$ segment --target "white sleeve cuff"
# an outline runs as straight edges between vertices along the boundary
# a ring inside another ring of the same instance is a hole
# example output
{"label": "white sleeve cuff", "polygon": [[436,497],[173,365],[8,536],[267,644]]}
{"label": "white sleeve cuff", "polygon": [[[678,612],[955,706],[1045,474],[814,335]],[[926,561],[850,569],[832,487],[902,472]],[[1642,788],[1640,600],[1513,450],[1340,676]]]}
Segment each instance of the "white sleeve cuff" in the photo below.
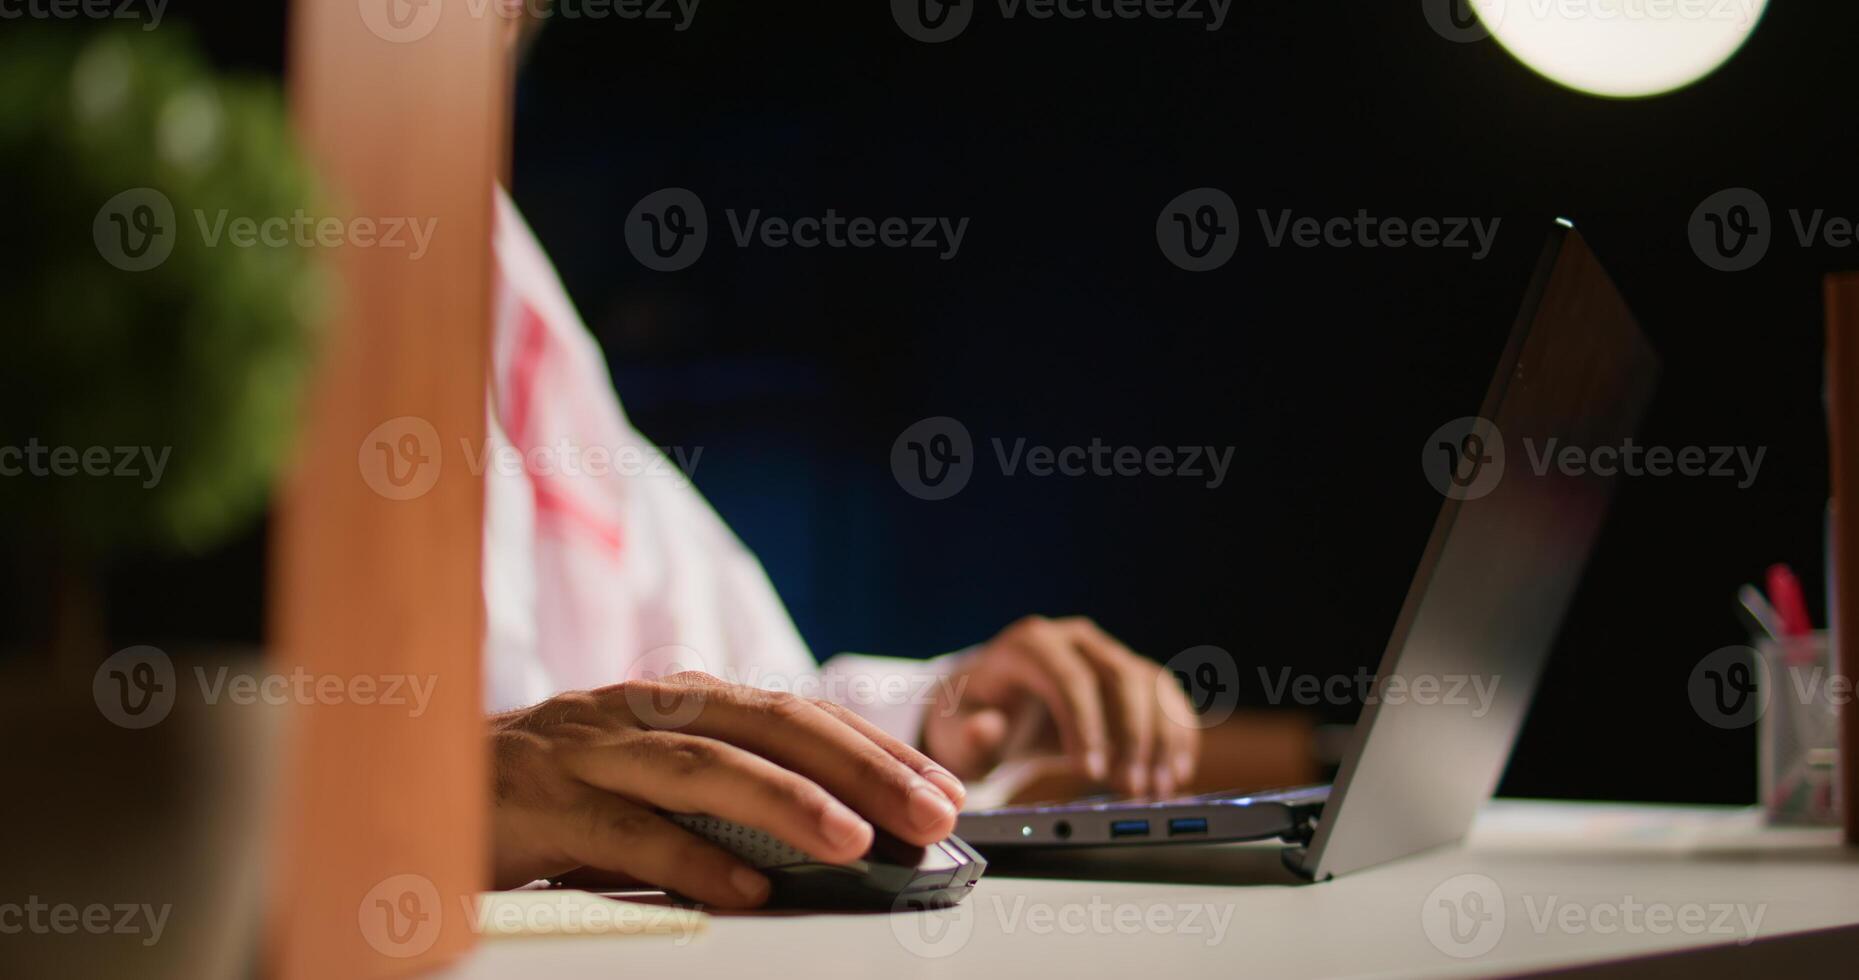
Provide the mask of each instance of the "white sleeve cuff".
{"label": "white sleeve cuff", "polygon": [[938,702],[956,662],[974,648],[970,648],[924,660],[846,653],[834,656],[822,666],[825,698],[848,708],[905,743],[919,748],[923,718]]}

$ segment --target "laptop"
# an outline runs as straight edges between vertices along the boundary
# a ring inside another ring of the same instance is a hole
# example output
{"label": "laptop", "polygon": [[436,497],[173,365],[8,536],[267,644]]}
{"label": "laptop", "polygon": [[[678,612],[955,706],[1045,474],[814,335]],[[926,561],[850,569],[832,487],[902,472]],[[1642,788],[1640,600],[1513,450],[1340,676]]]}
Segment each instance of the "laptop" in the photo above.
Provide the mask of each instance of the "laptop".
{"label": "laptop", "polygon": [[[956,833],[984,852],[1026,847],[1147,846],[1202,842],[1283,840],[1285,865],[1307,880],[1320,881],[1461,840],[1502,774],[1545,662],[1608,509],[1615,479],[1584,466],[1533,465],[1552,447],[1621,447],[1634,435],[1658,380],[1659,361],[1617,290],[1572,223],[1557,219],[1478,414],[1442,428],[1424,458],[1445,498],[1376,674],[1333,785],[1167,799],[1097,799],[1000,807],[962,814]],[[1441,685],[1478,679],[1494,690],[1488,700],[1381,696],[1429,678]]]}

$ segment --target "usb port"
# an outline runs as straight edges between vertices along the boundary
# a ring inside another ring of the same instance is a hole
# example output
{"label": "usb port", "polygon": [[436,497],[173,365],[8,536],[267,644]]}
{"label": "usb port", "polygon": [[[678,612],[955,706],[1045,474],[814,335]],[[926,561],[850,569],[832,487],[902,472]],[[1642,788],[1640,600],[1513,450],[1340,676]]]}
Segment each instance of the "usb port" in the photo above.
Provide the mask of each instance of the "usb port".
{"label": "usb port", "polygon": [[1149,833],[1149,820],[1117,820],[1110,823],[1110,835],[1114,838],[1145,836]]}
{"label": "usb port", "polygon": [[1208,822],[1206,818],[1174,818],[1169,821],[1168,832],[1170,836],[1174,836],[1190,834],[1205,834],[1208,829]]}

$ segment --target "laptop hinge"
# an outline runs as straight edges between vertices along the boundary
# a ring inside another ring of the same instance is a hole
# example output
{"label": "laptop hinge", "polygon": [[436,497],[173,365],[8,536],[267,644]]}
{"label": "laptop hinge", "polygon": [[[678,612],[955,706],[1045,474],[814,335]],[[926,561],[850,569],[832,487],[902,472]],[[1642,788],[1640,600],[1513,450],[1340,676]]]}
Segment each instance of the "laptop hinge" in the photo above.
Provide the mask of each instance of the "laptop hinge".
{"label": "laptop hinge", "polygon": [[1292,825],[1279,835],[1282,840],[1301,849],[1313,839],[1321,812],[1321,804],[1318,805],[1292,808],[1291,814],[1293,821]]}

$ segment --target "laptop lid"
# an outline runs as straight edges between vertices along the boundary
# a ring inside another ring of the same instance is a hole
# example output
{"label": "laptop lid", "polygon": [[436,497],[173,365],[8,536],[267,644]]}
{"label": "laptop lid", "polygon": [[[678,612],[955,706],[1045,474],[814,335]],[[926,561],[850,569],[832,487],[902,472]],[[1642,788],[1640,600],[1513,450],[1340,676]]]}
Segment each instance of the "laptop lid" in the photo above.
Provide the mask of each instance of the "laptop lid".
{"label": "laptop lid", "polygon": [[1623,300],[1582,238],[1565,222],[1556,223],[1479,413],[1444,426],[1424,449],[1423,468],[1445,499],[1397,621],[1325,810],[1307,850],[1289,855],[1293,867],[1317,881],[1459,840],[1496,787],[1530,703],[1537,681],[1608,508],[1617,470],[1654,390],[1660,365]]}

